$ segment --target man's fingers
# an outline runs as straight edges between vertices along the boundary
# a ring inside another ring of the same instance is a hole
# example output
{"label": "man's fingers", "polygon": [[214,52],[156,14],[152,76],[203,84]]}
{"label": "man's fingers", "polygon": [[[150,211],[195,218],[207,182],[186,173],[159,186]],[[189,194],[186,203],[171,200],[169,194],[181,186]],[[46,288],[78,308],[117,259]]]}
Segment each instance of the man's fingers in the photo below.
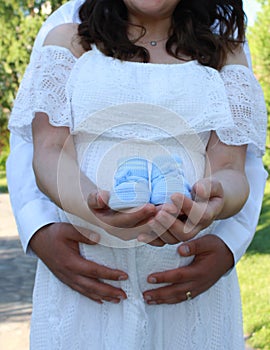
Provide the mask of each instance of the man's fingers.
{"label": "man's fingers", "polygon": [[88,277],[99,279],[109,280],[116,281],[120,281],[128,279],[128,274],[123,271],[117,269],[113,269],[96,263],[85,259],[79,255],[75,255],[77,256],[74,256],[73,265],[69,267],[72,268],[74,272],[75,272],[83,276]]}
{"label": "man's fingers", "polygon": [[150,283],[156,283],[154,284],[163,283],[174,283],[178,282],[179,283],[184,277],[182,270],[184,269],[177,268],[175,269],[174,269],[162,272],[152,274],[148,276],[147,281]]}
{"label": "man's fingers", "polygon": [[109,268],[84,259],[80,254],[78,242],[89,244],[90,241],[73,226],[67,223],[58,223],[45,226],[35,234],[31,241],[31,247],[52,272],[59,280],[78,292],[95,301],[100,303],[105,300],[116,302],[127,297],[122,289],[103,282],[103,280],[121,281],[127,279],[128,275],[124,272],[119,270]]}
{"label": "man's fingers", "polygon": [[196,255],[207,252],[208,251],[212,249],[214,243],[213,240],[214,235],[206,235],[206,236],[194,239],[194,240],[184,243],[178,247],[178,252],[179,252],[181,256],[189,256]]}
{"label": "man's fingers", "polygon": [[166,304],[174,304],[179,303],[185,301],[187,301],[187,291],[193,290],[192,291],[192,298],[196,297],[199,293],[197,293],[194,289],[193,285],[191,283],[188,283],[184,284],[174,284],[156,289],[150,290],[143,293],[144,299],[149,305]]}
{"label": "man's fingers", "polygon": [[62,268],[60,272],[62,276],[61,280],[67,284],[73,289],[83,294],[88,297],[96,299],[99,299],[95,297],[106,297],[114,299],[125,299],[126,295],[122,289],[117,287],[112,286],[104,282],[104,280],[119,281],[125,280],[129,277],[125,272],[116,269],[112,269],[85,259],[76,253],[70,254],[70,259],[68,263]]}
{"label": "man's fingers", "polygon": [[168,286],[150,290],[144,292],[144,298],[148,304],[171,304],[186,301],[188,298],[187,292],[191,292],[191,297],[193,298],[206,291],[215,283],[219,280],[221,276],[225,273],[232,267],[234,262],[232,253],[221,239],[213,235],[207,235],[183,244],[177,249],[182,256],[188,256],[195,255],[193,262],[187,266],[172,270],[158,273],[154,273],[148,276],[148,282],[156,284],[161,283],[168,283]]}
{"label": "man's fingers", "polygon": [[82,243],[88,244],[90,245],[94,245],[98,243],[100,239],[100,235],[97,233],[93,231],[82,227],[76,226],[74,226],[74,231],[69,227],[71,226],[70,224],[67,228],[68,231],[69,229],[72,233],[72,240]]}
{"label": "man's fingers", "polygon": [[90,276],[94,278],[102,279],[106,280],[119,281],[126,280],[128,279],[128,275],[124,272],[122,271],[117,269],[113,269],[91,262],[91,269],[90,267],[87,273],[87,276]]}
{"label": "man's fingers", "polygon": [[126,294],[122,289],[114,287],[101,281],[95,279],[91,279],[84,276],[80,276],[76,275],[69,282],[69,286],[73,289],[87,297],[100,303],[104,300],[105,301],[117,303],[127,298]]}

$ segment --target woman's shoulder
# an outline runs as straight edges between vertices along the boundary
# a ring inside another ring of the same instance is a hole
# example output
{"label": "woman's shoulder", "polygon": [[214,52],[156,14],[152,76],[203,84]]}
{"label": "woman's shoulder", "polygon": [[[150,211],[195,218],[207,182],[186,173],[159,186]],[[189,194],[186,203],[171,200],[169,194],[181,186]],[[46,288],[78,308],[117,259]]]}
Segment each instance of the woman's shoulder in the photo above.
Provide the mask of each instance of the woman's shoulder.
{"label": "woman's shoulder", "polygon": [[233,51],[229,53],[226,61],[222,68],[221,67],[220,74],[222,79],[225,84],[226,85],[231,87],[231,89],[240,88],[247,88],[247,86],[252,86],[257,84],[256,79],[252,70],[248,63],[246,55],[242,45],[238,47]]}
{"label": "woman's shoulder", "polygon": [[242,45],[240,45],[237,47],[233,50],[234,51],[228,52],[226,60],[224,65],[223,68],[227,66],[237,65],[244,66],[248,68],[248,61]]}
{"label": "woman's shoulder", "polygon": [[63,47],[69,50],[75,57],[79,58],[85,51],[80,43],[80,40],[78,34],[78,24],[74,23],[64,23],[66,24],[62,24],[55,27],[49,32],[44,41],[43,46],[47,46],[49,45],[54,46],[58,46]]}

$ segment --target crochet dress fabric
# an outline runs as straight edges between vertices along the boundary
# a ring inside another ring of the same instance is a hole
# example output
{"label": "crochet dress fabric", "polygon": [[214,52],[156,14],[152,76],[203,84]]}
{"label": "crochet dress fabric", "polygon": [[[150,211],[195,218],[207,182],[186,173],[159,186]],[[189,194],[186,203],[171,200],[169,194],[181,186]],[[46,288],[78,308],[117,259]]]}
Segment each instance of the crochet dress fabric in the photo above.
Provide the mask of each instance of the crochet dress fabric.
{"label": "crochet dress fabric", "polygon": [[[31,141],[31,122],[35,112],[41,111],[47,113],[51,124],[57,126],[68,126],[73,136],[79,163],[83,172],[101,188],[110,190],[118,159],[127,156],[141,156],[150,160],[157,154],[179,154],[183,161],[185,174],[190,185],[204,176],[206,147],[211,130],[215,130],[222,142],[235,145],[250,144],[258,155],[264,151],[266,115],[262,92],[251,71],[243,66],[227,66],[220,72],[192,61],[182,64],[160,64],[125,62],[105,56],[95,47],[77,59],[65,48],[54,46],[45,46],[28,67],[14,106],[9,125],[10,129]],[[139,243],[135,240],[126,242],[110,235],[103,230],[59,209],[60,220],[91,228],[100,233],[101,241],[99,245],[91,246],[80,244],[81,253],[85,258],[110,267],[126,271],[130,278],[126,281],[108,282],[121,288],[127,293],[128,299],[118,304],[108,303],[98,304],[72,290],[57,279],[40,260],[38,264],[33,299],[33,311],[31,327],[31,350],[159,350],[163,349],[200,350],[244,350],[242,328],[241,303],[237,277],[235,269],[223,277],[210,289],[192,300],[174,305],[147,305],[142,298],[142,291],[158,287],[147,283],[146,279],[149,273],[168,270],[189,264],[193,258],[181,258],[177,252],[177,245],[166,245],[161,248]],[[199,234],[211,233],[212,225]]]}

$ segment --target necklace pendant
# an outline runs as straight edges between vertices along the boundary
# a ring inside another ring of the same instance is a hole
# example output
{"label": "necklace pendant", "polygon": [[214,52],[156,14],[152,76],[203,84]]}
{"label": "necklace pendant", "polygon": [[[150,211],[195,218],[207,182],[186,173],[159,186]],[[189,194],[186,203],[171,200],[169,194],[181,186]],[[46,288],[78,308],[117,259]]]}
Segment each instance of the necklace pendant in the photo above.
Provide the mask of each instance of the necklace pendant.
{"label": "necklace pendant", "polygon": [[150,45],[154,47],[157,46],[157,41],[150,41]]}

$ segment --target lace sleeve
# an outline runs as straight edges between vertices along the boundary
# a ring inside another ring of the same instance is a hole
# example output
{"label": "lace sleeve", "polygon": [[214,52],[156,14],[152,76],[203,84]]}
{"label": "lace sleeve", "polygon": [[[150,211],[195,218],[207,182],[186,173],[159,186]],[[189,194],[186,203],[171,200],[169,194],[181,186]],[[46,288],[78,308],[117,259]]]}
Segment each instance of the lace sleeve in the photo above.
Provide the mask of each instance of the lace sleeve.
{"label": "lace sleeve", "polygon": [[216,131],[221,141],[227,144],[241,145],[246,144],[250,144],[250,148],[257,156],[261,156],[264,154],[265,148],[267,125],[267,116],[266,107],[262,90],[252,71],[246,67],[241,65],[228,65],[222,69],[221,74],[227,94],[229,102],[234,123],[234,129],[221,129]]}
{"label": "lace sleeve", "polygon": [[76,61],[76,59],[68,49],[56,46],[43,46],[33,61],[28,66],[20,86],[12,111],[9,123],[9,129],[13,132],[18,134],[28,141],[32,139],[32,133],[31,124],[36,112],[45,112],[49,117],[50,123],[55,126],[71,126],[71,112],[70,103],[66,86],[70,73]]}

